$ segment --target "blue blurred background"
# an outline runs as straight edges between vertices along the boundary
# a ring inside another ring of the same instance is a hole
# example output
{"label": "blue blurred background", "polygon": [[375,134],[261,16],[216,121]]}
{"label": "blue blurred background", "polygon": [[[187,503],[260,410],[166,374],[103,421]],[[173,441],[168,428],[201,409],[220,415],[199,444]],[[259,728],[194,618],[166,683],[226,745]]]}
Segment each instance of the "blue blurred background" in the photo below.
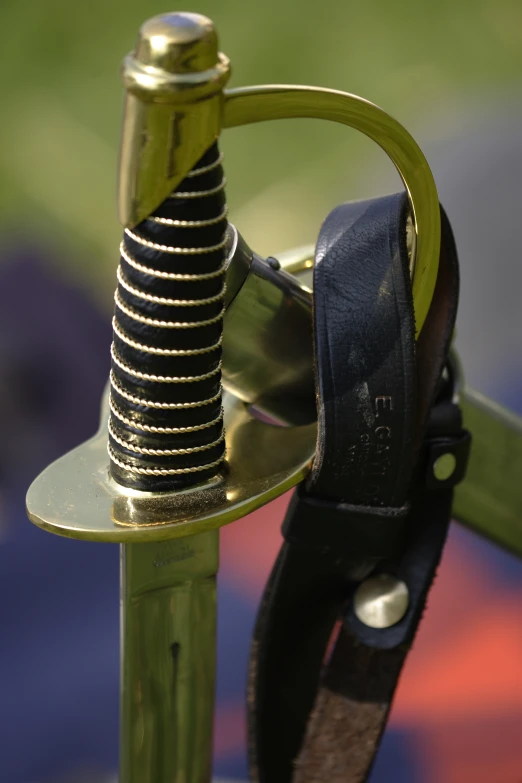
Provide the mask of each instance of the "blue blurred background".
{"label": "blue blurred background", "polygon": [[[468,383],[522,413],[522,237],[522,6],[518,0],[468,0],[421,3],[412,0],[351,2],[208,1],[180,9],[154,1],[93,0],[79,5],[65,0],[4,0],[0,6],[2,122],[0,128],[0,420],[3,443],[0,470],[0,780],[13,783],[107,783],[117,769],[118,671],[118,548],[74,542],[43,534],[25,520],[25,489],[42,467],[95,431],[101,392],[109,370],[110,316],[120,233],[114,197],[122,101],[119,67],[143,20],[165,10],[194,10],[213,17],[234,70],[232,85],[266,82],[311,83],[358,93],[382,106],[406,126],[425,150],[456,234],[462,266],[462,294],[457,339]],[[410,657],[371,783],[519,783],[522,778],[522,564],[455,525],[415,648]],[[310,120],[228,131],[223,138],[232,220],[259,253],[272,253],[315,240],[321,221],[337,202],[399,190],[400,182],[382,152],[357,133]],[[279,526],[287,498],[224,530],[220,594],[219,666],[215,774],[239,780],[246,775],[243,696],[248,648],[256,604],[279,543]]]}

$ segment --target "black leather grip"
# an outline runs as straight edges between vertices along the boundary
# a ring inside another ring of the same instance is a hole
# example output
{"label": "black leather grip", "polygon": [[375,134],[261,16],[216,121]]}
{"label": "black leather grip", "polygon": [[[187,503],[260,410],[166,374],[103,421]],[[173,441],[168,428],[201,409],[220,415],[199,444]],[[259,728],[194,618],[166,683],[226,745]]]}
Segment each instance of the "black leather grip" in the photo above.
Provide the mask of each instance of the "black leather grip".
{"label": "black leather grip", "polygon": [[126,228],[122,244],[113,325],[109,438],[112,477],[121,484],[146,491],[166,491],[184,488],[209,478],[221,469],[225,451],[221,398],[221,347],[225,284],[227,211],[224,190],[224,178],[218,146],[214,144],[172,194],[147,219],[131,230]]}

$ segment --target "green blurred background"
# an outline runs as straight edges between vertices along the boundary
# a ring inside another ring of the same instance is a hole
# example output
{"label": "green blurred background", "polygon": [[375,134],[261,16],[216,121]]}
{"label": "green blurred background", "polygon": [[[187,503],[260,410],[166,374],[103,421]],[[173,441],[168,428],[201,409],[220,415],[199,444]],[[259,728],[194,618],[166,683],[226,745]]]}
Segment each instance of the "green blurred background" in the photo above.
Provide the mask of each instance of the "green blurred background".
{"label": "green blurred background", "polygon": [[[90,288],[109,306],[117,261],[120,230],[115,211],[115,185],[122,98],[119,70],[122,57],[132,48],[140,23],[156,13],[172,9],[164,1],[112,0],[3,0],[0,9],[2,37],[0,156],[0,230],[4,239],[29,238],[48,248],[66,273]],[[522,3],[518,0],[438,0],[434,2],[370,0],[363,2],[265,0],[258,4],[244,0],[199,0],[188,9],[210,15],[217,25],[222,50],[230,56],[233,68],[232,86],[266,82],[289,82],[317,84],[357,93],[375,102],[397,117],[421,143],[444,132],[446,118],[455,116],[463,102],[480,102],[484,94],[509,90],[520,83],[522,74]],[[258,252],[272,252],[313,240],[327,211],[340,200],[372,195],[373,181],[365,172],[383,169],[382,153],[359,134],[323,123],[302,120],[227,131],[224,141],[232,218]]]}

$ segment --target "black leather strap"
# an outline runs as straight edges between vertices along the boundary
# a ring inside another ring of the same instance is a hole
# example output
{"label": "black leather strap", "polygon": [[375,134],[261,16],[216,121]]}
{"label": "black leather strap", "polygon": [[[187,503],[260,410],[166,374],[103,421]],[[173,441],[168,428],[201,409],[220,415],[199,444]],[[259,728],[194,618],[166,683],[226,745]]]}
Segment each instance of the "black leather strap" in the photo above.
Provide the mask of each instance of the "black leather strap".
{"label": "black leather strap", "polygon": [[[458,478],[465,460],[460,418],[453,403],[441,394],[441,379],[455,320],[458,286],[456,252],[445,215],[439,277],[431,310],[415,353],[413,314],[405,227],[406,205],[403,195],[374,201],[340,206],[328,217],[322,228],[317,248],[314,289],[316,383],[319,425],[317,454],[308,484],[296,492],[283,527],[285,541],[266,589],[258,619],[251,658],[249,734],[252,778],[260,783],[324,783],[362,783],[367,775],[384,725],[400,670],[413,636],[443,546],[451,508],[452,480],[440,485],[431,481],[433,453],[426,442],[428,415],[439,394],[437,439],[459,454]],[[391,573],[406,582],[410,592],[410,608],[401,622],[391,628],[378,631],[363,625],[353,614],[352,593],[363,578],[380,572]],[[326,658],[335,626],[341,622],[331,656]]]}
{"label": "black leather strap", "polygon": [[314,274],[314,306],[316,389],[318,401],[318,435],[316,456],[307,488],[314,496],[348,501],[355,505],[402,506],[406,497],[411,467],[414,418],[413,403],[415,375],[413,307],[406,246],[406,202],[401,194],[377,200],[341,205],[328,216],[322,227],[317,244]]}

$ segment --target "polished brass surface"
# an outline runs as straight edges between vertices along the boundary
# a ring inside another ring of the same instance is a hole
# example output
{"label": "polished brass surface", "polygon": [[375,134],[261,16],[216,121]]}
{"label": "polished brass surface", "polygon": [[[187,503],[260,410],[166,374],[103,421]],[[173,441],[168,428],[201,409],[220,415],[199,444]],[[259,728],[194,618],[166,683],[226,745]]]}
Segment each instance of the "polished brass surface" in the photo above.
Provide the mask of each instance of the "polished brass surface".
{"label": "polished brass surface", "polygon": [[146,22],[141,28],[134,52],[125,57],[122,73],[127,92],[122,130],[118,185],[118,205],[120,221],[126,228],[132,228],[153,212],[176,187],[218,136],[221,128],[223,101],[223,88],[230,75],[229,61],[218,49],[217,35],[211,21],[200,14],[161,14]]}
{"label": "polished brass surface", "polygon": [[358,619],[367,626],[381,629],[391,627],[401,620],[407,612],[409,604],[409,592],[405,583],[388,574],[381,574],[377,576],[368,578],[359,585],[354,594],[354,612]]}
{"label": "polished brass surface", "polygon": [[235,297],[240,290],[248,275],[252,263],[253,253],[235,227],[230,222],[228,225],[226,238],[227,244],[227,255],[226,290],[224,298],[224,305],[228,308]]}
{"label": "polished brass surface", "polygon": [[307,475],[315,449],[316,423],[300,426],[276,426],[256,418],[242,401],[226,391],[223,398],[225,427],[227,435],[227,470],[207,483],[181,492],[159,493],[140,492],[117,484],[110,476],[107,448],[108,397],[105,393],[99,431],[93,438],[51,464],[32,484],[27,494],[27,512],[32,522],[49,531],[68,537],[99,541],[126,542],[157,541],[197,534],[217,528],[241,517],[291,488]]}
{"label": "polished brass surface", "polygon": [[440,456],[435,462],[433,466],[433,472],[436,479],[440,481],[445,481],[451,477],[455,470],[457,462],[455,456],[451,453],[447,453]]}
{"label": "polished brass surface", "polygon": [[296,276],[302,288],[311,294],[313,290],[313,277],[315,253],[315,247],[312,245],[303,245],[277,254],[277,259],[281,265],[282,270],[290,274]]}
{"label": "polished brass surface", "polygon": [[224,321],[223,362],[223,386],[235,396],[280,420],[301,424],[313,422],[316,418],[316,411],[313,373],[311,299],[310,293],[302,288],[296,278],[283,271],[274,270],[266,261],[255,255],[250,269],[239,294],[227,309]]}
{"label": "polished brass surface", "polygon": [[403,126],[376,105],[359,97],[348,93],[314,87],[287,85],[264,85],[226,91],[223,126],[229,128],[269,120],[296,118],[315,118],[337,122],[359,130],[373,140],[384,150],[396,167],[405,185],[415,226],[416,244],[413,264],[413,292],[417,334],[421,329],[430,305],[437,275],[440,243],[440,212],[437,192],[432,173],[422,152],[412,137]]}
{"label": "polished brass surface", "polygon": [[174,541],[133,544],[122,547],[121,578],[122,641],[121,688],[122,697],[120,783],[206,783],[210,781],[213,719],[216,599],[216,574],[218,567],[218,530]]}

